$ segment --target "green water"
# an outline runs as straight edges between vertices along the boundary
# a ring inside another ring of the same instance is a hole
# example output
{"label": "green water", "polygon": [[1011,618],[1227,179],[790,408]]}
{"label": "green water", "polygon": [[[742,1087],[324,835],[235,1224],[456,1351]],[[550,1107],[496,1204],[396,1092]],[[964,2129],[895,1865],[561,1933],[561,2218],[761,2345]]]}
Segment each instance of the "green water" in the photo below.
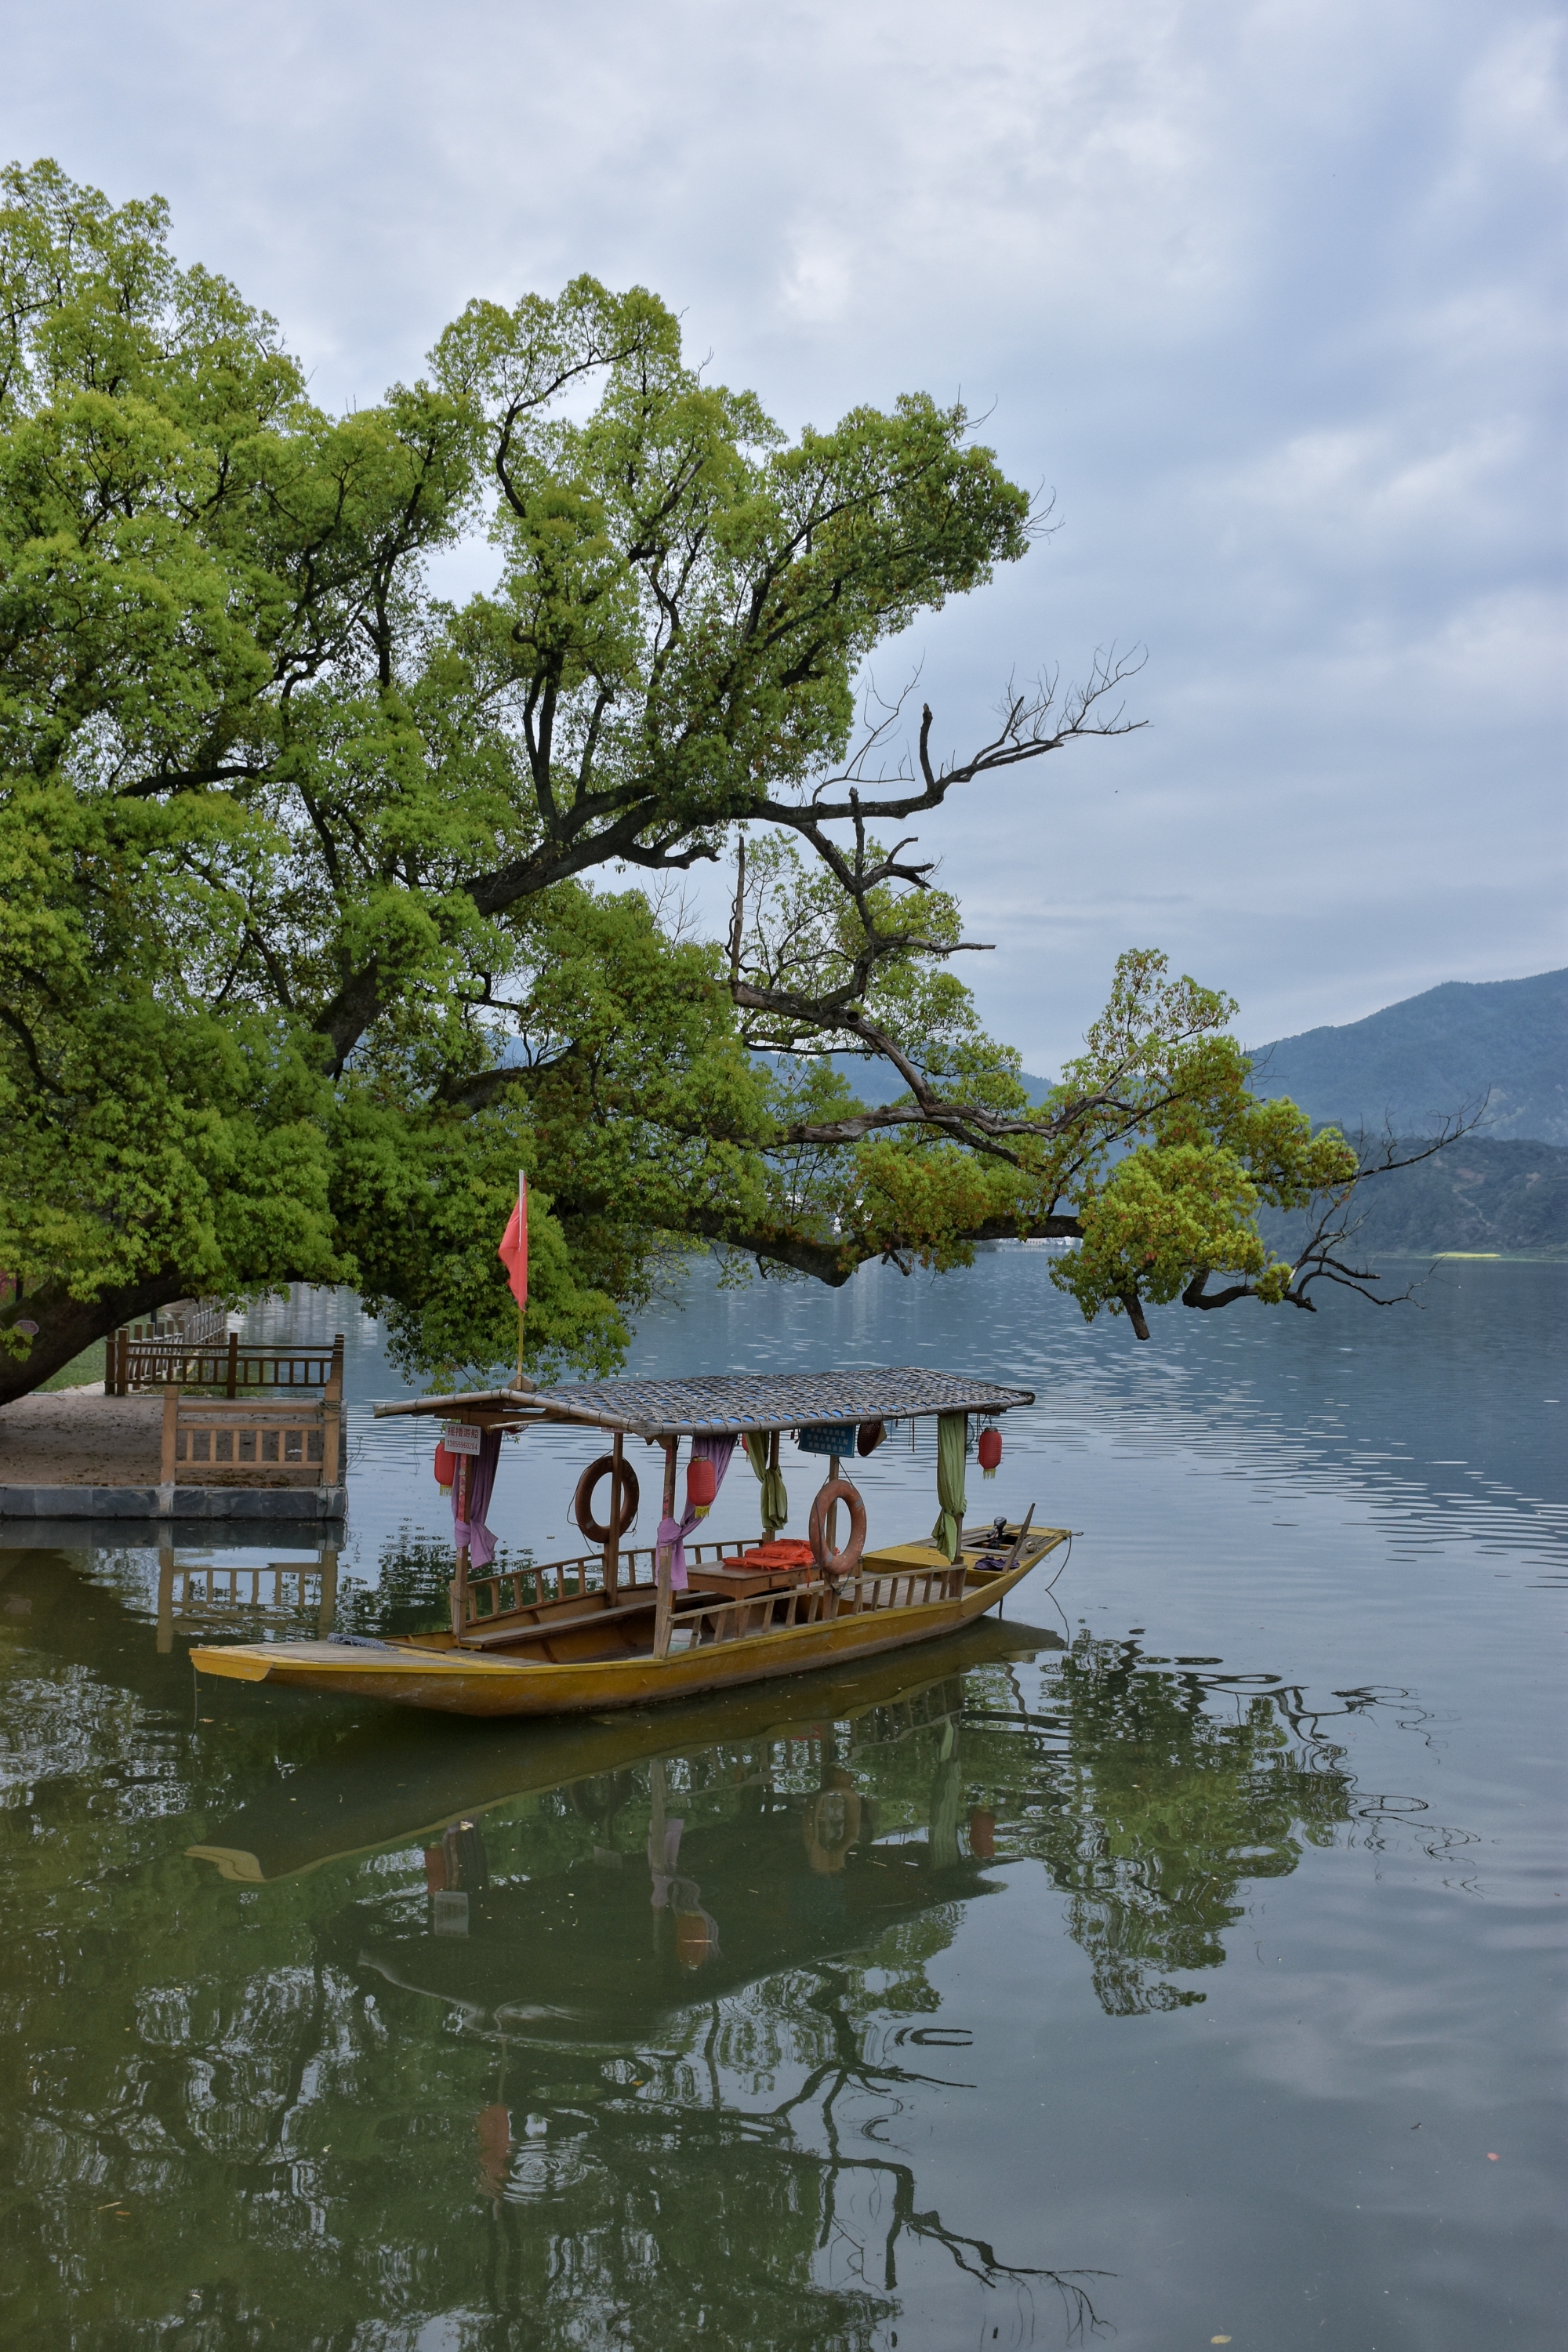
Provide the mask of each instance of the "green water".
{"label": "green water", "polygon": [[[298,2346],[340,2352],[519,2347],[1133,2346],[1538,2347],[1556,2340],[1563,2284],[1554,2000],[1567,1885],[1561,1845],[1563,1528],[1554,1368],[1568,1280],[1559,1269],[1489,1267],[1435,1293],[1425,1318],[1189,1318],[1136,1356],[1058,1311],[1038,1260],[1011,1253],[939,1291],[889,1284],[763,1302],[700,1289],[642,1335],[648,1367],[767,1360],[966,1362],[1039,1390],[983,1499],[1083,1529],[1056,1590],[1022,1588],[1018,1617],[899,1660],[633,1718],[514,1727],[437,1722],[191,1677],[188,1640],[262,1622],[226,1601],[221,1552],[184,1555],[174,1622],[148,1529],[88,1551],[55,1540],[0,1549],[5,2195],[4,2342],[89,2347]],[[439,1518],[405,1423],[363,1430],[339,1606],[356,1624],[398,1622],[437,1589]],[[930,1462],[885,1449],[867,1481],[874,1516],[929,1517]],[[507,1535],[551,1534],[576,1456],[517,1484]],[[373,1334],[359,1334],[359,1393],[386,1392]]]}

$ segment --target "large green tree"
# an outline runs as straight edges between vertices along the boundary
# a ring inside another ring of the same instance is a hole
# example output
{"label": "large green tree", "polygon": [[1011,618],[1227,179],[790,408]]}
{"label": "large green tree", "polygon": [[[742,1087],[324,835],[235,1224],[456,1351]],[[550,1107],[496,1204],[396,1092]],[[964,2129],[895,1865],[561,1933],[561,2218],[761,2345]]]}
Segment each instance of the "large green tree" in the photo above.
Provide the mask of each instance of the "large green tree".
{"label": "large green tree", "polygon": [[[750,395],[704,382],[658,299],[577,279],[558,299],[471,304],[437,340],[425,377],[345,417],[321,412],[272,321],[205,269],[175,266],[158,200],[114,205],[47,163],[5,173],[0,210],[0,1259],[17,1292],[0,1311],[0,1401],[47,1376],[94,1338],[176,1296],[342,1279],[387,1309],[408,1362],[432,1368],[495,1363],[513,1336],[494,1244],[520,1165],[534,1187],[529,1345],[535,1366],[612,1363],[665,1255],[698,1243],[836,1283],[870,1256],[954,1265],[991,1234],[1079,1236],[1060,1276],[1090,1315],[1108,1306],[1144,1334],[1146,1302],[1309,1298],[1314,1280],[1350,1277],[1326,1223],[1297,1267],[1270,1259],[1255,1211],[1345,1199],[1357,1158],[1288,1106],[1254,1101],[1226,1001],[1141,953],[1123,960],[1108,1012],[1046,1106],[1029,1104],[1015,1054],[984,1037],[955,969],[960,918],[900,828],[995,772],[1122,728],[1120,661],[1099,662],[1083,688],[1016,698],[978,751],[937,762],[926,710],[906,765],[857,729],[857,681],[875,647],[1027,550],[1031,510],[958,409],[916,394],[788,439]],[[656,879],[718,857],[735,861],[734,916],[728,945],[685,937]],[[496,583],[458,609],[432,592],[429,558],[488,529]],[[890,1108],[866,1108],[826,1059],[843,1048],[890,1063],[906,1091]]]}

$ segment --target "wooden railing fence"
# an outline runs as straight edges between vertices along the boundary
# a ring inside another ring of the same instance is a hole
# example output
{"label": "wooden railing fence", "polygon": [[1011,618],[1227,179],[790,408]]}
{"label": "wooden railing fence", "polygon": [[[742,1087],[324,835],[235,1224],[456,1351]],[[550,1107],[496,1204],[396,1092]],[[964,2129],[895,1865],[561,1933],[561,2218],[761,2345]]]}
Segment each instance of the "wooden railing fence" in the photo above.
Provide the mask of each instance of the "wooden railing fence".
{"label": "wooden railing fence", "polygon": [[234,1401],[187,1396],[173,1384],[164,1390],[161,1482],[164,1486],[205,1484],[202,1473],[234,1473],[247,1468],[265,1475],[258,1484],[334,1487],[342,1482],[342,1399],[330,1394],[309,1402],[258,1399]]}
{"label": "wooden railing fence", "polygon": [[211,1342],[194,1341],[179,1331],[139,1336],[129,1326],[111,1334],[106,1350],[105,1393],[117,1396],[174,1385],[188,1389],[219,1390],[228,1399],[248,1391],[285,1388],[323,1388],[329,1397],[342,1397],[344,1340],[340,1333],[330,1344],[297,1345],[243,1342],[237,1334],[221,1335]]}
{"label": "wooden railing fence", "polygon": [[716,1598],[694,1606],[682,1605],[671,1622],[669,1648],[676,1651],[836,1618],[845,1607],[845,1592],[822,1580],[792,1585],[776,1591],[739,1599]]}
{"label": "wooden railing fence", "polygon": [[169,1654],[176,1630],[206,1631],[215,1623],[256,1616],[293,1624],[311,1604],[313,1584],[318,1634],[330,1633],[335,1618],[338,1553],[336,1545],[322,1545],[313,1561],[268,1562],[264,1566],[237,1564],[201,1559],[178,1561],[172,1543],[160,1548],[157,1649]]}

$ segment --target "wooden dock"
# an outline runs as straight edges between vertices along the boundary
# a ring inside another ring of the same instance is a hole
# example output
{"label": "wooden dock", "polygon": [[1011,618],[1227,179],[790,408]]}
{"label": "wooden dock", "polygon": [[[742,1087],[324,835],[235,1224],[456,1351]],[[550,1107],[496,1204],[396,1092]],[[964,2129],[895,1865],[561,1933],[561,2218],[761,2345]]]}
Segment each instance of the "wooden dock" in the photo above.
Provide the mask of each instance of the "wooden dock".
{"label": "wooden dock", "polygon": [[346,1508],[342,1390],[343,1341],[340,1334],[330,1347],[237,1347],[227,1339],[196,1347],[177,1337],[132,1344],[162,1350],[162,1370],[205,1374],[200,1381],[166,1380],[157,1391],[142,1385],[147,1359],[129,1360],[124,1385],[101,1395],[69,1390],[34,1393],[0,1410],[0,1517],[28,1518],[339,1518]]}

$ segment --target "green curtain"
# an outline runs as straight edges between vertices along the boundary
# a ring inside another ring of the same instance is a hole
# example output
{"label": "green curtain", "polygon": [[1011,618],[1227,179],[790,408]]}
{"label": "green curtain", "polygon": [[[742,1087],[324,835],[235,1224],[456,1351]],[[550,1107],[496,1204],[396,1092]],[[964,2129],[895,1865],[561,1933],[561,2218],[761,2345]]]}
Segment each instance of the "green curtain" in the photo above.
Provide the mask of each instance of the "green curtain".
{"label": "green curtain", "polygon": [[770,1433],[755,1432],[745,1434],[744,1443],[748,1460],[762,1486],[761,1504],[763,1525],[770,1538],[787,1522],[788,1500],[782,1471],[769,1464],[772,1438]]}
{"label": "green curtain", "polygon": [[937,1485],[940,1511],[931,1538],[950,1562],[957,1559],[966,1503],[965,1464],[968,1416],[961,1413],[938,1416]]}

